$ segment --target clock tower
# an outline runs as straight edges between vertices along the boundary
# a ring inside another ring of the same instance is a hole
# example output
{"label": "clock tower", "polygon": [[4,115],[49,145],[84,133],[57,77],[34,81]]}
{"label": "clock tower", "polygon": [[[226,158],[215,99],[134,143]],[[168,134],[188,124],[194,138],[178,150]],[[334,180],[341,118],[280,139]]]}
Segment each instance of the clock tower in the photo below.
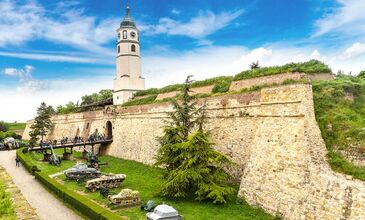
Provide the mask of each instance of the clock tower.
{"label": "clock tower", "polygon": [[145,83],[144,79],[141,75],[141,63],[139,37],[139,31],[136,26],[135,23],[131,17],[129,4],[127,2],[126,10],[126,14],[117,31],[118,39],[116,50],[116,77],[114,80],[113,105],[118,105],[122,104],[132,98],[134,93],[137,91],[145,89]]}

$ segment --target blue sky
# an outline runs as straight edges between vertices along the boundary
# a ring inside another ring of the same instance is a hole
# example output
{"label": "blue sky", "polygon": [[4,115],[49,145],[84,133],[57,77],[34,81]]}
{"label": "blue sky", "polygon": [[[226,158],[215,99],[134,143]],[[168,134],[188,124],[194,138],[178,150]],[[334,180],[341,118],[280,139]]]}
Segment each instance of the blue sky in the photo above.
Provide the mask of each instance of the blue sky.
{"label": "blue sky", "polygon": [[[290,62],[296,62],[316,58],[329,64],[335,72],[342,70],[356,74],[365,67],[365,2],[361,0],[230,0],[130,0],[132,16],[141,32],[142,65],[147,87],[160,87],[168,84],[182,82],[186,75],[193,74],[197,80],[222,75],[232,75],[248,68],[251,62],[258,60],[262,66],[278,65]],[[15,121],[24,121],[33,117],[37,106],[43,101],[56,106],[71,100],[76,102],[84,94],[92,93],[104,88],[112,88],[115,68],[115,56],[116,30],[125,13],[125,1],[117,0],[70,0],[66,1],[44,0],[0,0],[0,100],[15,108],[10,109],[0,108],[0,120]]]}

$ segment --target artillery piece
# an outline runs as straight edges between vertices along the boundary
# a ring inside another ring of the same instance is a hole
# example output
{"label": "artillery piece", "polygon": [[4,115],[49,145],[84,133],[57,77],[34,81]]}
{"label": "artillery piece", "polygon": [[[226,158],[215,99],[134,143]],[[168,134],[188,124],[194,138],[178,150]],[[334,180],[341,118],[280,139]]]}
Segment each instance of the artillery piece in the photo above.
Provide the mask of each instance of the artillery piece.
{"label": "artillery piece", "polygon": [[3,143],[0,143],[0,150],[10,150],[19,148],[20,144],[20,141],[15,139],[12,137],[8,137],[3,140]]}
{"label": "artillery piece", "polygon": [[70,179],[77,180],[88,179],[92,178],[96,178],[100,176],[101,174],[102,173],[94,168],[89,168],[86,164],[80,163],[79,163],[74,166],[64,171],[65,176]]}
{"label": "artillery piece", "polygon": [[110,195],[109,194],[108,199],[112,204],[116,205],[125,206],[129,206],[138,205],[141,203],[140,194],[138,191],[133,191],[130,189],[123,189],[119,194],[115,195]]}
{"label": "artillery piece", "polygon": [[120,186],[124,180],[125,180],[126,176],[125,174],[105,174],[107,175],[102,175],[101,177],[87,181],[86,184],[86,188],[94,192],[99,189],[104,188],[115,188]]}

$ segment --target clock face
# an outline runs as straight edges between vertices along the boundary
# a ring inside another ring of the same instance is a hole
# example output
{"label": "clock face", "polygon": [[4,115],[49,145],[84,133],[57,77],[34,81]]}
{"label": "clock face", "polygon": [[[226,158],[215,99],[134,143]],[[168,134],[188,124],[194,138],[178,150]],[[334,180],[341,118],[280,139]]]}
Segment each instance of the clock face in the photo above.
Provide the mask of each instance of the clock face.
{"label": "clock face", "polygon": [[133,39],[134,38],[136,37],[136,33],[135,32],[131,32],[130,35]]}

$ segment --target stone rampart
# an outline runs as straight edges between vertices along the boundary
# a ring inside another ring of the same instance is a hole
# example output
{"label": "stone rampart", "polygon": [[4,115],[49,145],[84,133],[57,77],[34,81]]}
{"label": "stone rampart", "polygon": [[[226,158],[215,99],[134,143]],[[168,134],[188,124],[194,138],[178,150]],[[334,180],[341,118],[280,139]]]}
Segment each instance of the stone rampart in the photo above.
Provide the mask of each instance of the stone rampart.
{"label": "stone rampart", "polygon": [[[206,128],[210,130],[217,149],[231,158],[238,165],[231,169],[236,178],[241,180],[239,195],[245,198],[250,204],[260,206],[272,214],[280,213],[284,219],[360,219],[365,218],[365,185],[362,181],[354,180],[344,175],[333,172],[326,161],[326,149],[316,122],[314,114],[311,85],[297,84],[263,89],[258,92],[211,97],[204,99],[207,106],[207,120]],[[78,134],[84,136],[96,130],[107,133],[109,128],[108,124],[112,123],[113,142],[106,148],[105,153],[122,158],[133,160],[149,164],[153,163],[153,157],[158,147],[156,137],[161,136],[163,123],[167,118],[167,112],[173,111],[169,102],[131,107],[109,106],[104,111],[100,111],[56,116],[52,119],[56,125],[48,138],[55,139]]]}

